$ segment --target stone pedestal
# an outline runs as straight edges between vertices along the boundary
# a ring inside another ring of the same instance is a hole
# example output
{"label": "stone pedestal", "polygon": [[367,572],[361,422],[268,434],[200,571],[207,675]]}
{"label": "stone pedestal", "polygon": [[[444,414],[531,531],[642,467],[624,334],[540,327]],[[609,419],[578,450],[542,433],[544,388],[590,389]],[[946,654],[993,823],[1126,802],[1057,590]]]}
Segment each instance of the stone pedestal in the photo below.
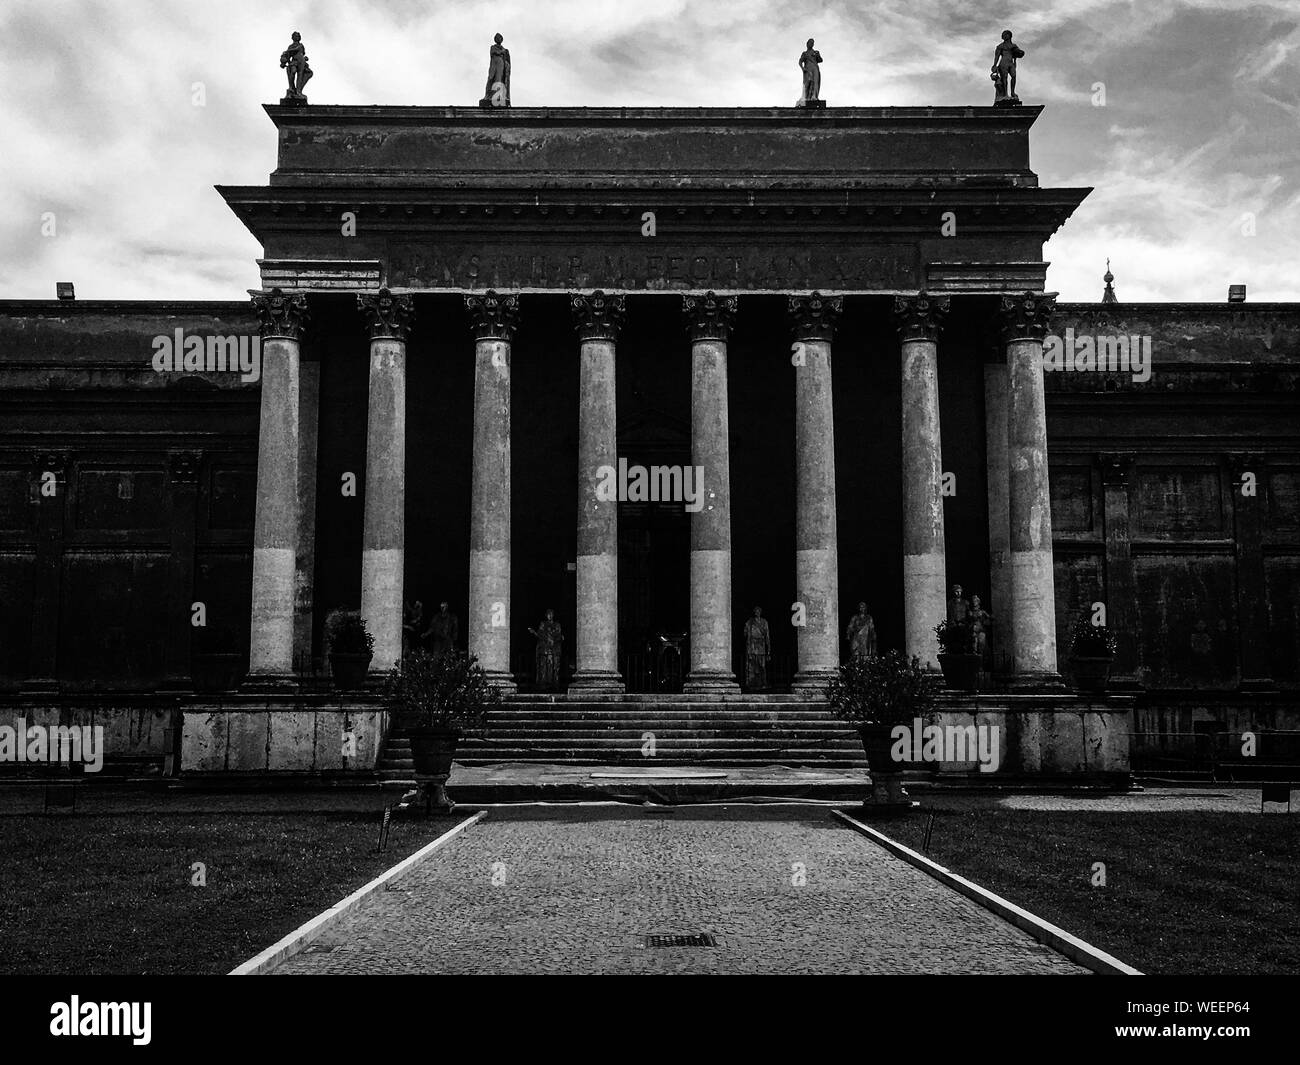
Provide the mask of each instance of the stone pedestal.
{"label": "stone pedestal", "polygon": [[727,694],[740,692],[732,668],[731,630],[732,626],[731,537],[729,494],[729,430],[727,384],[727,342],[738,304],[738,297],[709,294],[682,297],[692,344],[692,464],[703,469],[703,508],[691,516],[690,584],[690,670],[683,690],[688,693]]}
{"label": "stone pedestal", "polygon": [[262,368],[256,500],[254,528],[249,682],[255,685],[293,682],[295,570],[300,531],[299,472],[299,408],[300,340],[307,318],[306,297],[300,294],[290,296],[274,288],[270,294],[252,297],[262,325]]}
{"label": "stone pedestal", "polygon": [[576,581],[576,671],[569,690],[580,693],[621,693],[625,688],[618,666],[618,502],[596,498],[601,466],[617,469],[616,338],[625,314],[625,297],[597,293],[570,298],[580,345],[579,392],[578,495]]}
{"label": "stone pedestal", "polygon": [[831,352],[834,327],[842,308],[842,297],[823,297],[816,293],[809,297],[790,297],[788,309],[794,325],[795,428],[796,448],[796,600],[805,607],[804,625],[797,629],[797,668],[792,687],[804,689],[821,689],[837,671],[840,663],[839,646],[837,522]]}
{"label": "stone pedestal", "polygon": [[391,671],[401,657],[404,592],[404,534],[405,500],[406,341],[413,315],[413,300],[409,295],[397,296],[385,289],[374,295],[358,295],[358,305],[370,335],[370,352],[361,595],[361,614],[375,642],[371,672]]}
{"label": "stone pedestal", "polygon": [[937,670],[938,643],[933,629],[946,617],[946,559],[941,481],[942,469],[937,354],[937,336],[949,307],[949,297],[931,297],[925,292],[913,297],[895,297],[894,312],[902,347],[902,464],[903,510],[904,645],[906,655],[918,657],[927,669]]}
{"label": "stone pedestal", "polygon": [[511,344],[518,318],[518,296],[489,293],[464,297],[472,323],[476,345],[473,424],[473,460],[471,490],[469,598],[467,606],[468,649],[496,685],[510,692],[516,688],[510,667],[512,609],[511,592]]}
{"label": "stone pedestal", "polygon": [[1055,295],[1027,293],[1002,299],[1003,338],[1006,344],[1009,379],[1009,455],[1013,686],[1022,689],[1059,689],[1062,684],[1057,667],[1053,558],[1042,350],[1044,337],[1055,302]]}

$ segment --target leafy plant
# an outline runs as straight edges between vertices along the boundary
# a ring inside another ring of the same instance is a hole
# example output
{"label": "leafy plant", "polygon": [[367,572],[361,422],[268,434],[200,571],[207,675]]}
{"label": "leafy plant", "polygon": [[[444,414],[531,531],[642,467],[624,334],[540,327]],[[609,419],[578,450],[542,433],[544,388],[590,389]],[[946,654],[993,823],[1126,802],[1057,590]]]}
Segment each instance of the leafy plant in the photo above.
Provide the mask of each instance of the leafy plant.
{"label": "leafy plant", "polygon": [[327,617],[326,628],[327,645],[331,654],[373,655],[374,641],[359,611],[335,610]]}
{"label": "leafy plant", "polygon": [[1079,616],[1075,623],[1072,633],[1072,656],[1089,657],[1113,657],[1116,649],[1116,639],[1114,633],[1103,624],[1099,625],[1091,622],[1090,617],[1085,614]]}
{"label": "leafy plant", "polygon": [[975,653],[975,636],[974,627],[967,618],[957,622],[946,620],[939,623],[934,629],[942,654],[968,654]]}
{"label": "leafy plant", "polygon": [[909,659],[900,651],[892,649],[876,657],[857,656],[843,665],[827,685],[826,692],[830,712],[837,718],[851,722],[854,726],[908,724],[917,716],[926,714],[934,703],[936,679],[923,668],[918,658]]}
{"label": "leafy plant", "polygon": [[475,658],[453,648],[437,656],[421,650],[411,651],[402,658],[385,682],[384,699],[391,710],[404,716],[411,726],[482,732],[485,728],[488,711],[501,705],[500,690],[491,684]]}

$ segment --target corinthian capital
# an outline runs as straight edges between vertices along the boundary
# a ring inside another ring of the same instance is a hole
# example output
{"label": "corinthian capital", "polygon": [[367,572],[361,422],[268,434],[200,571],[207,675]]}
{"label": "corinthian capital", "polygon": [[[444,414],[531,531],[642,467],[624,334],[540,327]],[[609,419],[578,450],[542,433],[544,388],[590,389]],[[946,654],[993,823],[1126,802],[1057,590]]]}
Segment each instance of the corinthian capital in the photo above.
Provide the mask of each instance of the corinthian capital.
{"label": "corinthian capital", "polygon": [[950,298],[946,296],[932,296],[923,291],[914,296],[895,296],[893,312],[897,330],[902,341],[917,340],[936,342],[945,317],[950,308]]}
{"label": "corinthian capital", "polygon": [[625,318],[625,298],[621,295],[608,295],[598,290],[589,295],[575,294],[571,296],[571,307],[579,340],[615,340]]}
{"label": "corinthian capital", "polygon": [[492,289],[481,295],[465,295],[465,305],[470,317],[476,340],[493,339],[511,341],[517,326],[519,311],[519,297],[513,294],[501,295]]}
{"label": "corinthian capital", "polygon": [[693,341],[710,340],[727,340],[738,309],[738,298],[734,296],[718,296],[710,290],[702,296],[690,295],[683,296],[683,309],[687,319],[687,327]]}
{"label": "corinthian capital", "polygon": [[817,291],[808,296],[790,296],[788,303],[788,312],[792,322],[795,341],[831,341],[842,309],[843,299],[839,296],[824,297]]}
{"label": "corinthian capital", "polygon": [[1000,312],[1003,339],[1006,343],[1025,339],[1042,341],[1049,327],[1051,316],[1055,309],[1056,294],[1026,292],[1018,296],[1002,296]]}
{"label": "corinthian capital", "polygon": [[309,317],[306,297],[302,294],[287,295],[279,288],[273,288],[270,293],[252,295],[252,302],[260,322],[262,339],[281,338],[300,340]]}
{"label": "corinthian capital", "polygon": [[370,339],[395,339],[403,342],[407,339],[414,317],[413,298],[409,295],[394,295],[388,288],[382,288],[375,294],[358,294],[358,308],[369,331]]}

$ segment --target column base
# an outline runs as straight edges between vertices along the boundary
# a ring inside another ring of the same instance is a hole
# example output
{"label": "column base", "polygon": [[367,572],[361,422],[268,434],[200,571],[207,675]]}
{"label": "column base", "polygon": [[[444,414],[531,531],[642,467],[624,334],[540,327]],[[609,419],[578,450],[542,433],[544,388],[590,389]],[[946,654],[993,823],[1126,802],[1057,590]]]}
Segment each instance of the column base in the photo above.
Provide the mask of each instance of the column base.
{"label": "column base", "polygon": [[568,695],[573,696],[594,695],[601,694],[620,695],[625,693],[626,689],[623,679],[617,671],[607,671],[588,670],[575,673],[568,684]]}
{"label": "column base", "polygon": [[485,670],[486,678],[490,684],[497,688],[504,694],[515,694],[518,689],[516,681],[511,673],[502,671]]}
{"label": "column base", "polygon": [[683,686],[683,694],[715,695],[740,694],[740,687],[734,675],[728,671],[695,671],[689,674]]}
{"label": "column base", "polygon": [[823,667],[797,672],[791,682],[791,690],[797,692],[804,692],[824,689],[831,679],[838,674],[838,670],[830,667]]}
{"label": "column base", "polygon": [[1059,673],[1055,671],[1044,671],[1042,672],[1020,673],[1014,674],[1008,678],[1007,686],[1010,691],[1020,693],[1046,693],[1057,694],[1066,693],[1070,690]]}

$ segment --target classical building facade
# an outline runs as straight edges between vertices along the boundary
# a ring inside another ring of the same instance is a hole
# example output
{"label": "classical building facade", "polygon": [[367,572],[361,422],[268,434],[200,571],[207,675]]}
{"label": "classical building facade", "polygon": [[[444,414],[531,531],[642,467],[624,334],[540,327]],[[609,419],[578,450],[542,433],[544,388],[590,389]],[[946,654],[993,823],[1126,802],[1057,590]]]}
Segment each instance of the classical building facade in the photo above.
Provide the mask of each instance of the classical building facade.
{"label": "classical building facade", "polygon": [[1029,131],[1041,108],[585,109],[270,106],[280,152],[268,185],[217,189],[263,247],[260,289],[245,303],[144,304],[19,301],[0,303],[0,584],[13,608],[0,619],[0,675],[11,699],[92,700],[132,691],[136,713],[188,689],[193,662],[225,661],[242,691],[291,695],[323,674],[328,613],[359,608],[376,640],[375,668],[390,665],[443,601],[460,617],[461,642],[509,693],[533,687],[531,628],[552,608],[565,634],[562,683],[574,700],[677,690],[696,700],[735,699],[744,676],[743,623],[757,605],[771,621],[771,685],[811,698],[846,654],[845,628],[859,601],[868,603],[881,641],[933,664],[952,583],[980,595],[991,617],[990,684],[1017,694],[1062,692],[1071,624],[1101,603],[1120,639],[1117,678],[1156,712],[1223,721],[1260,712],[1289,722],[1300,646],[1300,422],[1295,390],[1300,313],[1296,305],[1060,305],[1046,289],[1044,245],[1090,190],[1041,188],[1029,162]]}

